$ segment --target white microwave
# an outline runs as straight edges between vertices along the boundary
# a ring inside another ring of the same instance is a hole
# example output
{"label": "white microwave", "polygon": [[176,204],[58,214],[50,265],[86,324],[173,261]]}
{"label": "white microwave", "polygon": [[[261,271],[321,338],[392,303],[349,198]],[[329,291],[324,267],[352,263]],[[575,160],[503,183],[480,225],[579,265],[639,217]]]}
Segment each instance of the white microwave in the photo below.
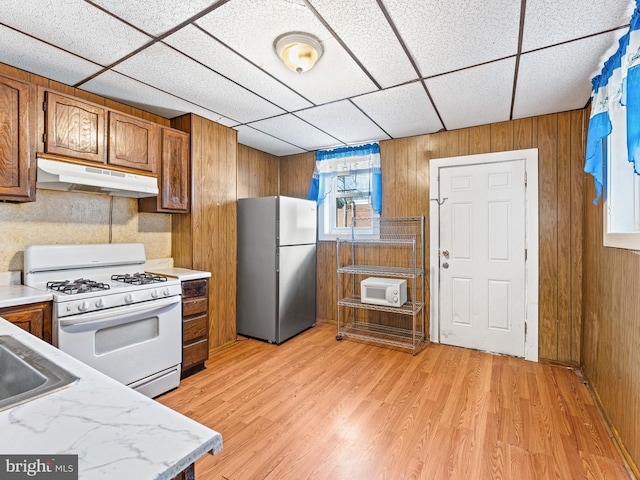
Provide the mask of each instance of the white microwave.
{"label": "white microwave", "polygon": [[361,281],[361,302],[365,303],[385,306],[400,307],[407,301],[407,289],[406,280],[370,277]]}

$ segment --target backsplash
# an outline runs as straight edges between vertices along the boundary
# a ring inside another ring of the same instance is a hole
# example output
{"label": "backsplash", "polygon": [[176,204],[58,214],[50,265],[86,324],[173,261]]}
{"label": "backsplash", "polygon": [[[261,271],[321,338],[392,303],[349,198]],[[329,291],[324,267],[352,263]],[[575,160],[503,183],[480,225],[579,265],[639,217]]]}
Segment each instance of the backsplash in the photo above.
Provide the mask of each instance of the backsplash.
{"label": "backsplash", "polygon": [[137,213],[137,199],[118,197],[113,197],[113,209],[111,209],[112,197],[105,195],[53,191],[38,189],[36,202],[18,204],[0,203],[0,271],[23,270],[23,252],[26,245],[37,244],[109,243],[111,222],[111,243],[144,243],[146,257],[152,259],[171,257],[171,215],[163,214]]}

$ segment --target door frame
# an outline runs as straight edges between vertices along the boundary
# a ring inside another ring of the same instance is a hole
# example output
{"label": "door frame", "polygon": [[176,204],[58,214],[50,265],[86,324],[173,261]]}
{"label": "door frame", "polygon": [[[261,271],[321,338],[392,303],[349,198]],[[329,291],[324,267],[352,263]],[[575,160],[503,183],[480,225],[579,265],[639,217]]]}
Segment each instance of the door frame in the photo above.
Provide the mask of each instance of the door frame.
{"label": "door frame", "polygon": [[440,241],[439,228],[440,224],[439,207],[439,168],[504,162],[524,159],[527,185],[525,191],[526,241],[527,256],[525,266],[525,324],[526,328],[525,343],[525,360],[538,361],[539,330],[538,305],[539,286],[538,217],[538,148],[434,159],[429,161],[430,181],[430,283],[430,340],[435,343],[440,343],[439,297],[440,291]]}

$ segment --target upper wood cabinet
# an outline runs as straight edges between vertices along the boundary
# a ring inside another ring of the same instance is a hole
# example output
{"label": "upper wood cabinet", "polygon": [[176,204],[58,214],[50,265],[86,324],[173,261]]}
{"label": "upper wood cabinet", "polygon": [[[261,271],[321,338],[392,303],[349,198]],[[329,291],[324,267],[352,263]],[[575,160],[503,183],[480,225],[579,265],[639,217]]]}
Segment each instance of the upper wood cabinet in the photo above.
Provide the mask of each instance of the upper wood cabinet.
{"label": "upper wood cabinet", "polygon": [[156,158],[158,149],[156,135],[156,124],[140,118],[109,110],[109,129],[108,160],[109,164],[151,172],[156,172]]}
{"label": "upper wood cabinet", "polygon": [[157,171],[158,175],[159,193],[158,197],[152,197],[139,199],[139,211],[148,212],[183,213],[189,212],[190,160],[190,134],[166,127],[161,127],[160,156],[161,160]]}
{"label": "upper wood cabinet", "polygon": [[32,104],[35,97],[35,88],[31,84],[0,76],[0,200],[22,202],[35,200],[35,158],[31,158],[34,152],[35,112]]}
{"label": "upper wood cabinet", "polygon": [[45,100],[45,126],[44,153],[56,154],[79,159],[102,163],[106,163],[105,134],[105,123],[106,109],[99,106],[73,98],[61,95],[47,90]]}

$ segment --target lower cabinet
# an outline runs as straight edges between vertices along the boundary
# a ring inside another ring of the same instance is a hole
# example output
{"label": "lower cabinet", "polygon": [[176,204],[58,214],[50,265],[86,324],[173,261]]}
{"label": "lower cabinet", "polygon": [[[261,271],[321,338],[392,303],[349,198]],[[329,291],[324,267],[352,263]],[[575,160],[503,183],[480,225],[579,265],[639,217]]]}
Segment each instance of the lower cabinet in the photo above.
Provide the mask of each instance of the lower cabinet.
{"label": "lower cabinet", "polygon": [[183,319],[182,374],[183,378],[204,368],[204,362],[208,359],[209,351],[209,341],[208,332],[209,328],[208,309],[208,278],[188,280],[182,282],[182,307]]}
{"label": "lower cabinet", "polygon": [[0,308],[0,316],[8,321],[47,342],[52,343],[52,309],[51,302],[36,303],[9,307]]}

